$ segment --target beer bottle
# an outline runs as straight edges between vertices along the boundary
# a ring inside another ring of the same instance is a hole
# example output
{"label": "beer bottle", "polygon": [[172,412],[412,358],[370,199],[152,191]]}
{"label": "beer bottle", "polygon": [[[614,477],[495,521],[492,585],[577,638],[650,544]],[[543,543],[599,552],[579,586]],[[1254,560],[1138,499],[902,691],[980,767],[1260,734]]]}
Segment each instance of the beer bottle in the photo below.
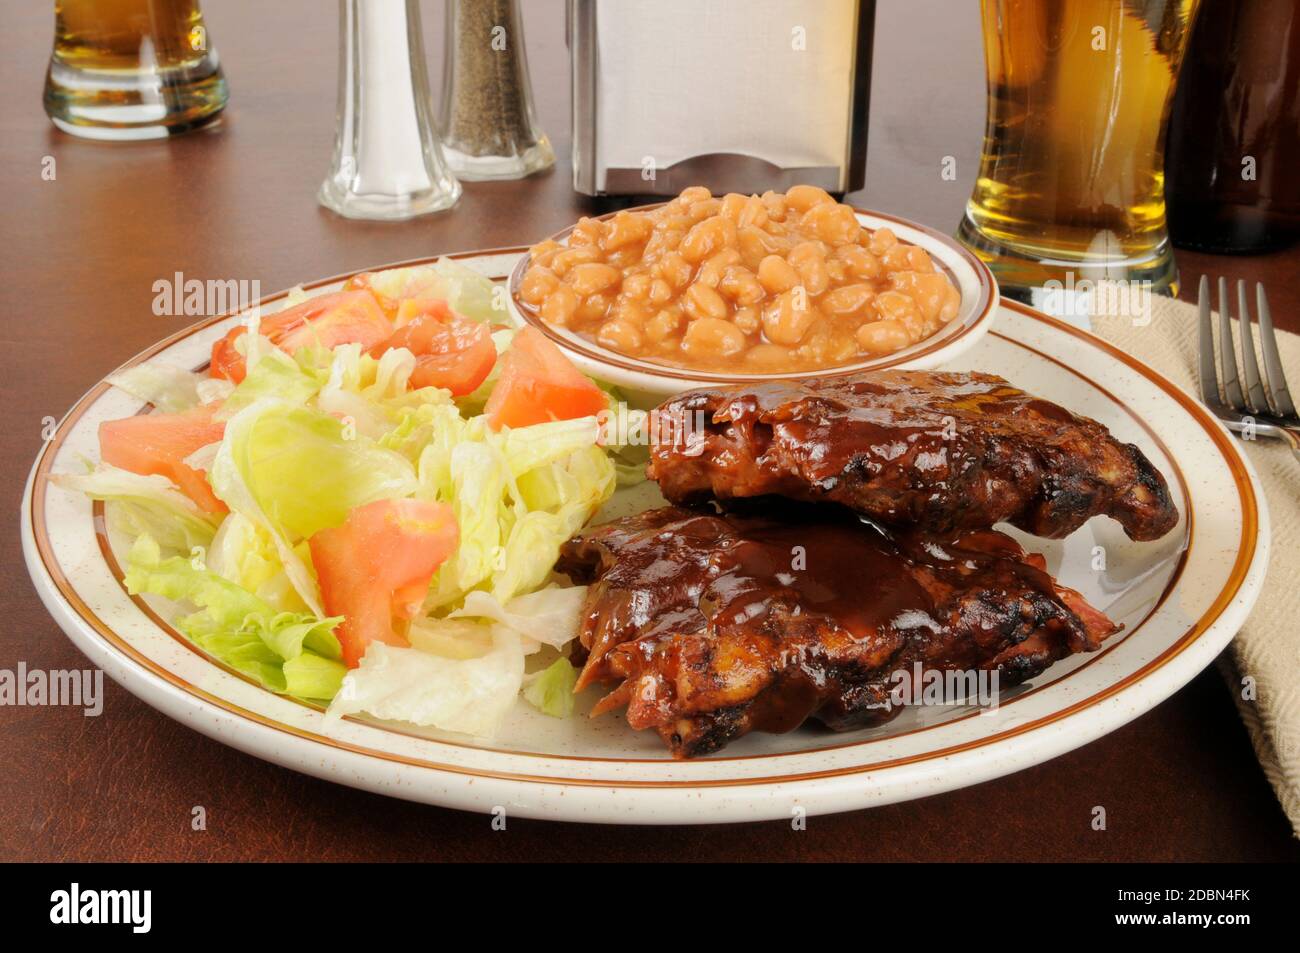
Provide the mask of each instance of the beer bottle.
{"label": "beer bottle", "polygon": [[1213,252],[1252,253],[1282,246],[1300,237],[1300,0],[1202,0],[1171,112],[1166,155],[1166,191],[1170,232],[1176,246]]}

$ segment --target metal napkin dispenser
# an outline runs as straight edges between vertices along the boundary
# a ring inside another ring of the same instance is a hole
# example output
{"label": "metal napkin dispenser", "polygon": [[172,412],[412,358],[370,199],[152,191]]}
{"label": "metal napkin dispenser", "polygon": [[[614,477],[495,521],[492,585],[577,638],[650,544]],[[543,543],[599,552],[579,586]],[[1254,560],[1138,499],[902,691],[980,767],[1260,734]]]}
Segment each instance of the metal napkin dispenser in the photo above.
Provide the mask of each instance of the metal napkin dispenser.
{"label": "metal napkin dispenser", "polygon": [[645,3],[622,0],[568,0],[567,25],[572,71],[574,189],[589,195],[674,195],[689,185],[705,185],[716,194],[731,192],[755,193],[807,183],[838,193],[862,188],[864,180],[875,0],[657,0]]}

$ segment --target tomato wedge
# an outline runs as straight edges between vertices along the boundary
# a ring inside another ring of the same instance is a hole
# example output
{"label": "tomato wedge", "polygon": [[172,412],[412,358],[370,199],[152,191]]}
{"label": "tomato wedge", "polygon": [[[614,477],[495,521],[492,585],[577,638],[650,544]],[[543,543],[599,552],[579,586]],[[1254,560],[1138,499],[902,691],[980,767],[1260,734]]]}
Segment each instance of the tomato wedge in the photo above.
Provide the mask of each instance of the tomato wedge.
{"label": "tomato wedge", "polygon": [[310,537],[309,546],[326,613],[346,617],[336,630],[347,667],[356,667],[373,641],[405,647],[405,624],[419,612],[433,574],[455,549],[460,535],[452,509],[446,504],[410,499],[376,501],[353,509],[341,526],[318,531]]}
{"label": "tomato wedge", "polygon": [[487,326],[456,314],[441,300],[408,299],[402,302],[398,311],[398,328],[385,340],[370,349],[371,356],[378,357],[391,348],[406,348],[416,356],[416,368],[409,380],[412,388],[432,386],[448,389],[455,397],[470,394],[486,379],[496,360],[496,351]]}
{"label": "tomato wedge", "polygon": [[[359,343],[367,349],[392,333],[392,326],[376,299],[368,290],[352,290],[314,297],[298,305],[262,318],[259,332],[281,349],[291,354],[299,347],[314,344],[330,347],[346,343]],[[211,377],[224,377],[236,383],[243,381],[246,371],[245,359],[234,344],[248,330],[241,325],[213,345],[210,369]]]}
{"label": "tomato wedge", "polygon": [[590,379],[583,375],[545,334],[533,326],[527,326],[516,335],[509,349],[502,358],[501,373],[484,410],[491,428],[527,426],[552,420],[571,419],[595,415],[608,408],[608,397]]}
{"label": "tomato wedge", "polygon": [[207,513],[221,513],[228,509],[214,494],[203,472],[184,463],[185,458],[202,447],[222,440],[225,423],[211,419],[217,405],[209,405],[176,414],[151,413],[101,423],[98,431],[101,459],[106,463],[138,474],[165,476]]}

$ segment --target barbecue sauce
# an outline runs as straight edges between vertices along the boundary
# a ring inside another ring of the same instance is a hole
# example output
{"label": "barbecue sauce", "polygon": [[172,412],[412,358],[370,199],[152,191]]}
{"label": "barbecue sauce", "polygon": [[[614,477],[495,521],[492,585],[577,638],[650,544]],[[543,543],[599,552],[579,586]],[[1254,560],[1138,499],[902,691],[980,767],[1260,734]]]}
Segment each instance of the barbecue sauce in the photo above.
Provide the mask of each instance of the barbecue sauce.
{"label": "barbecue sauce", "polygon": [[1006,666],[1008,681],[1029,677],[1066,652],[1093,648],[1116,627],[1045,573],[1041,558],[1026,554],[1013,539],[990,529],[947,538],[907,531],[886,532],[835,505],[808,506],[767,498],[727,512],[667,506],[589,530],[564,545],[557,569],[590,586],[580,640],[589,653],[578,687],[609,680],[622,683],[593,709],[593,715],[624,706],[632,728],[656,728],[677,757],[711,751],[747,731],[787,732],[811,717],[838,731],[878,723],[895,715],[901,702],[890,704],[898,674],[918,668],[948,670]]}
{"label": "barbecue sauce", "polygon": [[[590,600],[584,641],[594,638],[582,683],[613,677],[605,658],[616,645],[637,641],[637,651],[647,658],[676,633],[747,628],[758,633],[812,615],[827,617],[853,641],[878,640],[884,653],[895,650],[902,634],[912,629],[935,630],[933,598],[917,581],[909,560],[886,534],[837,507],[801,508],[798,520],[772,515],[717,514],[669,508],[654,512],[663,525],[659,532],[631,532],[589,553],[581,541],[568,544],[559,568],[578,579],[597,580],[602,597]],[[602,564],[593,574],[593,555]]]}

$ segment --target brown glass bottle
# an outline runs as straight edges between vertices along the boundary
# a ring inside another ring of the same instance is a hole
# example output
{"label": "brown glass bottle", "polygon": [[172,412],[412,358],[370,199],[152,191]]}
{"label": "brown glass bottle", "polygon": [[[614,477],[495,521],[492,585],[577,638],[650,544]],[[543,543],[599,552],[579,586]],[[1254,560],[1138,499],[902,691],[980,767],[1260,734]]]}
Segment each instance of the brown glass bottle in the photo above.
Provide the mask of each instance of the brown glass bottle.
{"label": "brown glass bottle", "polygon": [[1202,0],[1182,69],[1170,118],[1165,163],[1169,229],[1174,245],[1214,252],[1251,253],[1279,247],[1300,238],[1300,0]]}

